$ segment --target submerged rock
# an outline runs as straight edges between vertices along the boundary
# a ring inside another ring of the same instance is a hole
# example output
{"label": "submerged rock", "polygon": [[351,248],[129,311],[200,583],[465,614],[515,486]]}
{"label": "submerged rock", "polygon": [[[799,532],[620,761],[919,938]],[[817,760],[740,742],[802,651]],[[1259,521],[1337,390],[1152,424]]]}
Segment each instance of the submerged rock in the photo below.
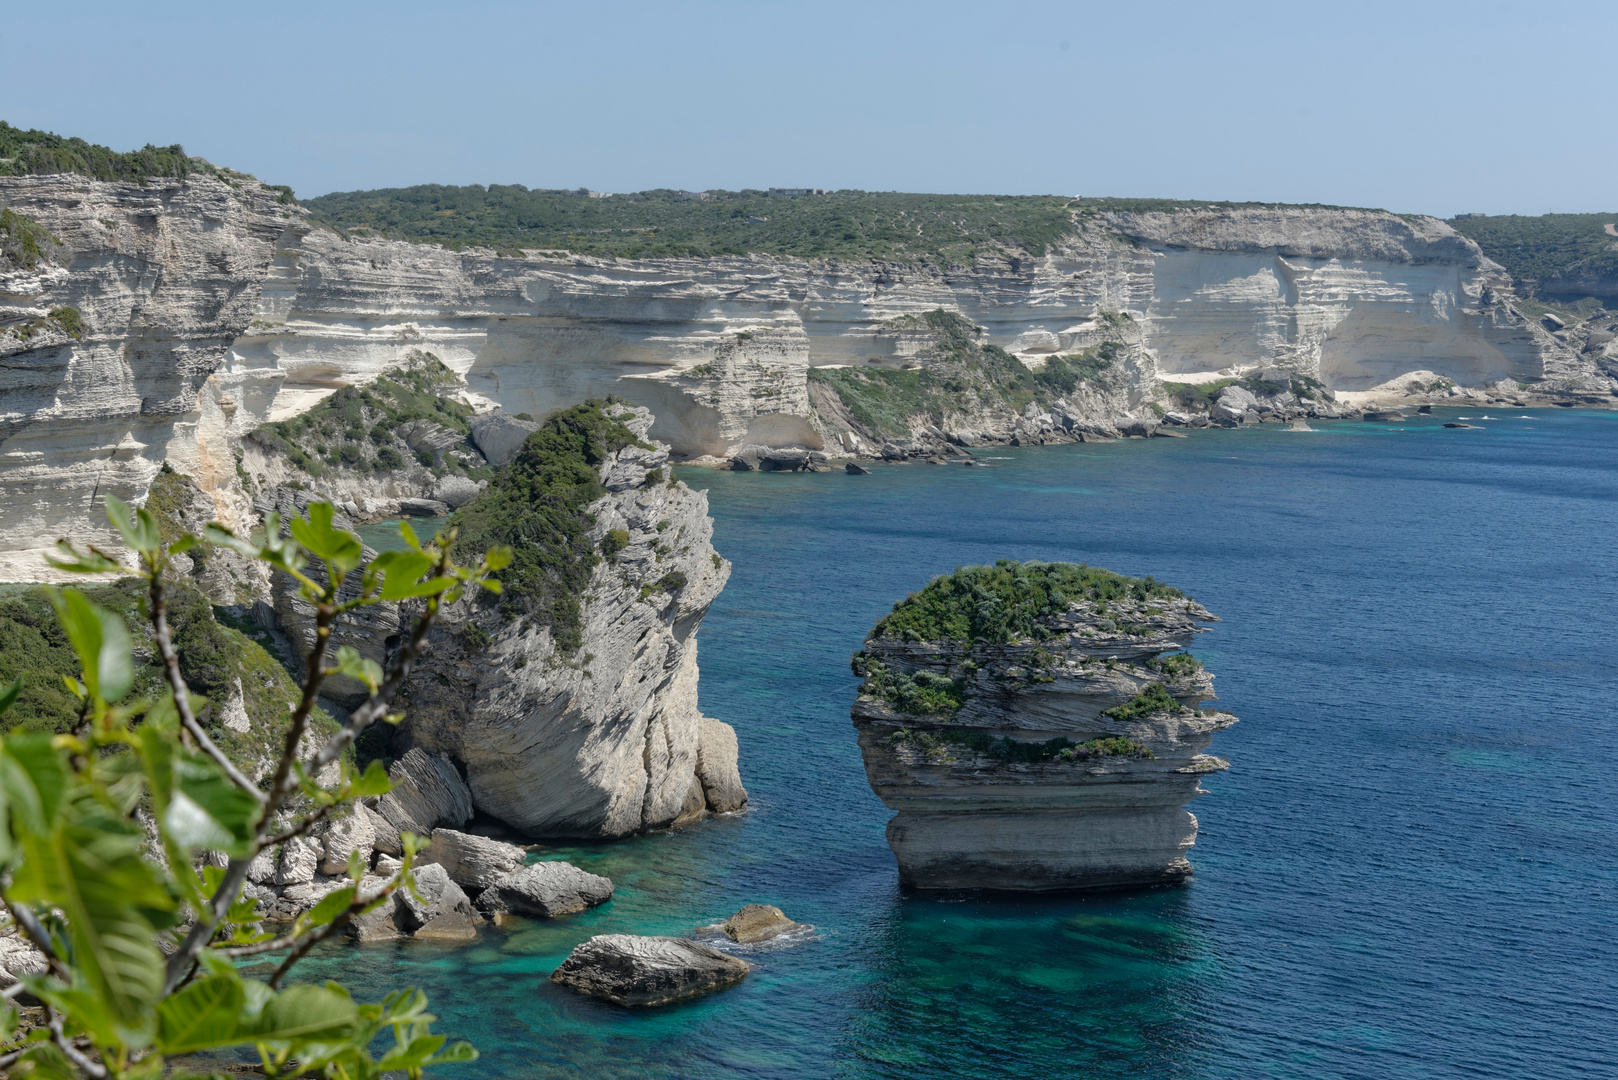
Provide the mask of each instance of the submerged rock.
{"label": "submerged rock", "polygon": [[870,470],[854,462],[849,462],[845,464],[845,472],[850,475],[871,475]]}
{"label": "submerged rock", "polygon": [[549,976],[552,982],[591,996],[626,1006],[655,1006],[705,994],[732,986],[741,981],[751,969],[744,961],[688,939],[616,934],[595,936],[576,947],[567,959]]}
{"label": "submerged rock", "polygon": [[1202,753],[1214,733],[1236,722],[1236,717],[1199,707],[1213,695],[1211,677],[1184,649],[1213,615],[1190,598],[1153,581],[1065,563],[1002,562],[993,567],[963,567],[900,603],[874,629],[854,663],[866,680],[852,711],[871,788],[897,814],[886,830],[905,886],[944,889],[1064,890],[1171,883],[1193,872],[1185,852],[1195,841],[1196,820],[1182,805],[1201,795],[1199,778],[1228,764]]}
{"label": "submerged rock", "polygon": [[565,862],[551,861],[525,866],[498,879],[478,897],[477,907],[486,913],[493,915],[514,914],[549,918],[585,910],[609,900],[613,894],[613,883],[608,878],[590,873]]}
{"label": "submerged rock", "polygon": [[722,924],[721,929],[725,936],[740,944],[754,944],[773,939],[782,934],[807,927],[790,919],[780,908],[771,905],[747,904]]}

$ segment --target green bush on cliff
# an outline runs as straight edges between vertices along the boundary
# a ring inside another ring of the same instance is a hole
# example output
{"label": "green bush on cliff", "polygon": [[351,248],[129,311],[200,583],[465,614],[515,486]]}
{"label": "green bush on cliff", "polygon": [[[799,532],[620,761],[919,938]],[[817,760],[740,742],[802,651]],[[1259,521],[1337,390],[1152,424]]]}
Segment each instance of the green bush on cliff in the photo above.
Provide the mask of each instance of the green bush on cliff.
{"label": "green bush on cliff", "polygon": [[1137,741],[1121,737],[1103,737],[1076,743],[1062,736],[1041,742],[1030,742],[1013,739],[1008,736],[995,737],[982,729],[900,729],[888,738],[892,746],[911,745],[925,754],[944,752],[959,748],[1005,763],[1036,764],[1050,762],[1079,762],[1108,757],[1155,759],[1154,751]]}
{"label": "green bush on cliff", "polygon": [[1119,721],[1128,722],[1142,719],[1163,712],[1178,712],[1181,707],[1179,702],[1170,695],[1161,683],[1153,683],[1137,694],[1128,702],[1105,711],[1102,715]]}
{"label": "green bush on cliff", "polygon": [[0,207],[0,260],[25,269],[32,269],[40,262],[50,258],[59,247],[59,240],[46,229],[31,219],[4,207]]}
{"label": "green bush on cliff", "polygon": [[[1602,296],[1610,296],[1618,283],[1618,240],[1606,232],[1607,226],[1618,221],[1618,213],[1550,214],[1537,216],[1497,215],[1450,220],[1452,227],[1477,243],[1485,255],[1504,266],[1513,275],[1519,289],[1547,300],[1542,291],[1567,300],[1589,288],[1600,288]],[[1533,318],[1542,312],[1528,312]],[[1566,317],[1565,309],[1557,308]]]}
{"label": "green bush on cliff", "polygon": [[967,648],[979,640],[995,643],[1047,639],[1054,636],[1045,621],[1066,611],[1071,601],[1145,600],[1152,597],[1180,598],[1185,594],[1150,578],[1132,578],[1078,563],[999,560],[994,566],[966,566],[936,578],[923,589],[904,598],[873,628],[872,637],[924,642],[952,641]]}
{"label": "green bush on cliff", "polygon": [[1171,678],[1182,678],[1190,676],[1201,670],[1204,666],[1187,651],[1153,658],[1147,661],[1145,665],[1148,669],[1157,671]]}
{"label": "green bush on cliff", "polygon": [[582,642],[582,614],[579,600],[600,557],[588,536],[592,519],[585,508],[606,493],[597,470],[611,453],[638,442],[636,435],[607,412],[617,402],[592,400],[552,415],[540,429],[530,434],[512,464],[495,475],[487,489],[455,512],[449,524],[459,529],[458,550],[481,551],[499,544],[513,548],[513,563],[498,574],[505,591],[502,603],[550,627],[559,655],[576,653]]}
{"label": "green bush on cliff", "polygon": [[930,671],[922,670],[909,674],[892,670],[879,661],[858,653],[854,659],[854,671],[867,679],[861,691],[886,701],[900,712],[912,715],[954,715],[966,700],[964,683]]}
{"label": "green bush on cliff", "polygon": [[428,469],[441,464],[430,452],[411,450],[398,431],[413,420],[430,422],[462,435],[464,456],[475,464],[462,467],[451,452],[442,454],[442,465],[452,471],[460,469],[475,480],[491,474],[468,441],[473,408],[450,394],[462,384],[456,375],[431,352],[412,351],[403,364],[387,369],[367,386],[341,388],[301,415],[260,426],[251,437],[261,445],[284,454],[293,465],[314,477],[326,476],[332,468],[380,472],[393,471],[412,457]]}

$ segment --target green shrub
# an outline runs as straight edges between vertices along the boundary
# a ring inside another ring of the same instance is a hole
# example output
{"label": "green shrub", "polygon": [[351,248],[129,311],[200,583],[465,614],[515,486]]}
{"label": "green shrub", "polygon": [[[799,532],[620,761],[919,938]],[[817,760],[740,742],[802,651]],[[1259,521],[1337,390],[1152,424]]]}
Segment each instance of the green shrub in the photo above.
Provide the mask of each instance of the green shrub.
{"label": "green shrub", "polygon": [[1182,597],[1184,593],[1149,578],[1130,578],[1084,564],[1000,560],[993,566],[967,566],[936,578],[923,589],[902,600],[873,628],[872,637],[931,642],[952,641],[966,647],[979,640],[1000,643],[1022,640],[1045,640],[1055,635],[1045,621],[1066,611],[1071,601],[1145,600],[1151,597]]}
{"label": "green shrub", "polygon": [[491,643],[491,638],[483,628],[476,623],[468,622],[461,627],[460,634],[464,642],[475,651],[484,649]]}
{"label": "green shrub", "polygon": [[1172,697],[1161,683],[1152,683],[1126,703],[1105,711],[1102,715],[1124,722],[1139,720],[1163,712],[1178,712],[1181,707],[1178,701]]}
{"label": "green shrub", "polygon": [[49,258],[58,250],[60,243],[56,237],[33,220],[4,207],[0,207],[0,260],[25,269],[32,269],[40,262]]}
{"label": "green shrub", "polygon": [[861,691],[886,701],[900,712],[913,715],[954,715],[965,702],[965,683],[924,669],[911,674],[893,671],[877,660],[857,654],[854,660],[855,671],[867,679]]}
{"label": "green shrub", "polygon": [[60,328],[70,336],[76,339],[82,338],[86,328],[83,323],[81,314],[76,307],[69,306],[61,306],[50,309],[47,317],[58,324]]}
{"label": "green shrub", "polygon": [[604,535],[599,545],[601,554],[609,559],[626,548],[631,536],[626,529],[611,529]]}
{"label": "green shrub", "polygon": [[1149,669],[1157,671],[1171,678],[1182,678],[1190,676],[1203,669],[1203,665],[1187,652],[1182,652],[1153,658],[1144,664]]}
{"label": "green shrub", "polygon": [[939,729],[899,729],[887,740],[892,746],[910,745],[927,754],[945,752],[958,748],[988,757],[1000,763],[1039,764],[1049,762],[1080,762],[1109,757],[1156,759],[1153,751],[1143,744],[1123,737],[1106,737],[1075,743],[1063,736],[1042,742],[1028,742],[1005,737],[996,737],[983,730],[943,728]]}

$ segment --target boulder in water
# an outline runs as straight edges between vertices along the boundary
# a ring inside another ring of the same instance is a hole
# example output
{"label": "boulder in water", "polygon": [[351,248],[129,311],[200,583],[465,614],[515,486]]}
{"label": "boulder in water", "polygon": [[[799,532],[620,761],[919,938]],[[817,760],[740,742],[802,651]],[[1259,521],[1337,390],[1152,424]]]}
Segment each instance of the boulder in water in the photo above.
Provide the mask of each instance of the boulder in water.
{"label": "boulder in water", "polygon": [[744,979],[751,967],[744,961],[688,939],[614,934],[596,936],[576,947],[567,959],[549,976],[551,981],[579,992],[626,1006],[656,1006],[728,988]]}
{"label": "boulder in water", "polygon": [[550,861],[525,866],[498,879],[478,897],[478,908],[491,915],[514,914],[550,918],[585,910],[609,900],[614,892],[611,879],[587,872],[566,862]]}
{"label": "boulder in water", "polygon": [[739,910],[721,926],[723,933],[732,940],[740,944],[754,944],[769,940],[791,931],[806,928],[804,924],[797,923],[786,916],[780,908],[771,905],[747,904]]}

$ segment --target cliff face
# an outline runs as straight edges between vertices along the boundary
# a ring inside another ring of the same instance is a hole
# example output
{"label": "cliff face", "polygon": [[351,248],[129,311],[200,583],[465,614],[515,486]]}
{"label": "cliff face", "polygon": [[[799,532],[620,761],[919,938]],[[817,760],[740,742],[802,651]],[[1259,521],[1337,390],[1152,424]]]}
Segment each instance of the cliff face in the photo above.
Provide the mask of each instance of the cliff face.
{"label": "cliff face", "polygon": [[[1183,805],[1203,794],[1200,777],[1227,768],[1226,761],[1202,753],[1214,733],[1236,722],[1233,716],[1200,708],[1213,695],[1210,675],[1182,651],[1212,616],[1196,602],[1156,585],[1065,564],[1002,564],[961,569],[898,605],[867,640],[855,668],[867,678],[851,711],[872,789],[895,814],[886,831],[904,883],[913,887],[1042,891],[1172,883],[1192,874],[1186,853],[1195,841],[1197,822]],[[956,636],[924,641],[928,628],[950,627]]]}
{"label": "cliff face", "polygon": [[[0,576],[39,578],[38,552],[63,534],[104,540],[90,505],[105,491],[138,500],[164,459],[209,491],[227,522],[252,515],[236,473],[241,437],[265,421],[296,415],[336,388],[362,383],[416,351],[433,353],[467,381],[475,403],[538,416],[588,397],[614,393],[655,410],[657,435],[682,456],[727,455],[750,443],[848,452],[844,431],[808,376],[816,366],[902,367],[916,345],[895,324],[938,309],[958,313],[1032,370],[1115,337],[1106,316],[1131,315],[1130,352],[1115,384],[1091,383],[1092,403],[1065,397],[1071,416],[1110,423],[1151,403],[1174,409],[1161,383],[1278,369],[1316,379],[1332,390],[1362,390],[1417,370],[1469,387],[1505,381],[1610,402],[1610,347],[1591,348],[1583,327],[1561,331],[1520,315],[1505,275],[1470,242],[1437,220],[1337,209],[1197,209],[1174,213],[1079,212],[1070,233],[1040,258],[994,257],[948,272],[869,262],[841,264],[768,257],[642,260],[497,256],[337,234],[255,182],[200,175],[142,186],[63,176],[0,178],[0,201],[56,234],[63,248],[53,265],[0,272],[0,331],[66,304],[84,315],[81,339],[51,330],[0,345]],[[1007,434],[1020,425],[1006,416],[962,419]]]}

